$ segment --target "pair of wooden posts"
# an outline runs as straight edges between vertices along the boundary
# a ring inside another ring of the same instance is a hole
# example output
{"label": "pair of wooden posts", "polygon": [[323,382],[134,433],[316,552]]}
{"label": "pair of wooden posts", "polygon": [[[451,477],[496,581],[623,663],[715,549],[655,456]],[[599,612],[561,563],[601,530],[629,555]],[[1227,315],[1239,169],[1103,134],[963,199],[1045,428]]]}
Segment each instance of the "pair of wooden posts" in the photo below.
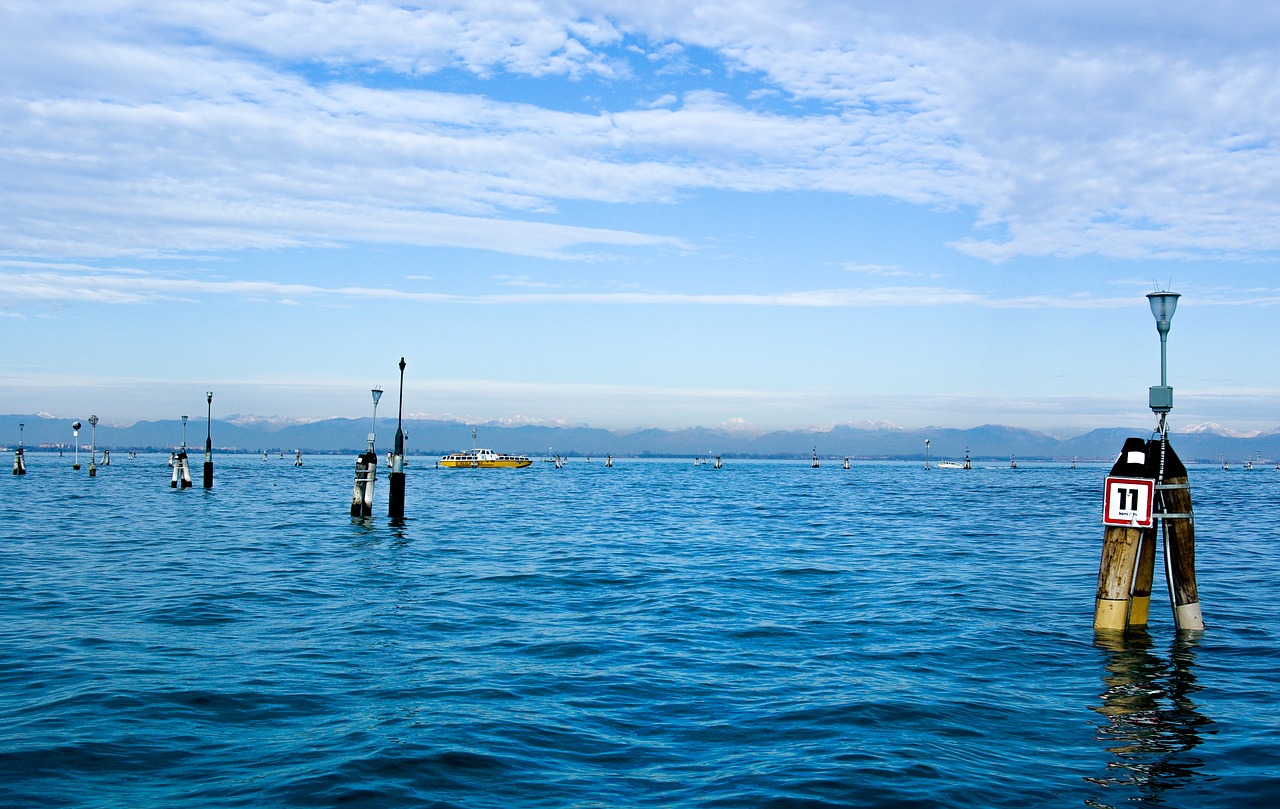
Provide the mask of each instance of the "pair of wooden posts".
{"label": "pair of wooden posts", "polygon": [[1099,573],[1094,624],[1095,630],[1115,632],[1147,626],[1156,555],[1157,539],[1163,529],[1165,571],[1177,630],[1204,630],[1195,575],[1194,540],[1194,520],[1187,470],[1162,433],[1155,439],[1128,438],[1108,478],[1104,510],[1105,531]]}
{"label": "pair of wooden posts", "polygon": [[[366,518],[372,515],[375,482],[377,475],[378,457],[375,450],[375,438],[377,405],[383,391],[376,388],[372,390],[374,404],[373,429],[369,434],[366,452],[357,457],[350,513],[352,517]],[[405,483],[404,462],[404,435],[402,423],[404,374],[406,363],[403,356],[398,365],[400,372],[400,400],[394,449],[391,460],[390,491],[388,506],[388,516],[394,521],[404,520]],[[301,465],[301,452],[295,465]]]}

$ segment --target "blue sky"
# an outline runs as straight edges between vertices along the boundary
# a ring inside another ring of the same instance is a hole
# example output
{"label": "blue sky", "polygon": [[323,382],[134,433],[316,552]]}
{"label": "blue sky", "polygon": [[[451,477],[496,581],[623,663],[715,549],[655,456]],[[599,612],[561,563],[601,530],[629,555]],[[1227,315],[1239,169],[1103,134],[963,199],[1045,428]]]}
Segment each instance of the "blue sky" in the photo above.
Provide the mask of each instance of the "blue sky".
{"label": "blue sky", "polygon": [[398,358],[405,355],[407,414],[635,428],[727,425],[756,430],[871,421],[910,427],[1006,423],[1069,435],[1099,426],[1147,426],[1146,387],[1158,383],[1158,338],[1143,295],[1160,285],[1183,293],[1169,342],[1174,428],[1214,422],[1239,431],[1280,428],[1280,374],[1266,346],[1280,292],[1280,61],[1280,7],[1258,3],[948,2],[468,2],[54,2],[0,2],[0,412],[97,415],[115,424],[199,412],[212,389],[215,416],[237,413],[311,418],[367,415],[372,385],[395,390]]}

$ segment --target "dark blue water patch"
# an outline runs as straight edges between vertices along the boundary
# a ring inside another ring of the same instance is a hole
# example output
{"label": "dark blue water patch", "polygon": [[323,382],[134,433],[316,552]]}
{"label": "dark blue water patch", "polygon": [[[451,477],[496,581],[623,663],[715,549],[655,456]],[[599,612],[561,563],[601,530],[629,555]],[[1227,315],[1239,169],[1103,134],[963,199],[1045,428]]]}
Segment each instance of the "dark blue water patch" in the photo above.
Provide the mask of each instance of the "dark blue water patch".
{"label": "dark blue water patch", "polygon": [[1268,477],[1194,475],[1201,590],[1209,631],[1194,643],[1174,642],[1168,605],[1153,598],[1150,634],[1112,648],[1094,643],[1091,622],[1101,535],[1101,471],[1037,465],[944,473],[900,465],[823,466],[733,462],[718,474],[683,463],[639,462],[465,475],[411,467],[406,524],[387,523],[383,478],[373,519],[348,517],[352,459],[310,459],[303,469],[257,458],[226,458],[214,492],[170,490],[161,457],[104,468],[93,482],[58,469],[34,486],[5,484],[0,507],[0,803],[13,806],[260,805],[474,806],[1271,806],[1280,678],[1280,626],[1270,608],[1280,590],[1275,510],[1250,511],[1251,502],[1274,503],[1277,488]]}

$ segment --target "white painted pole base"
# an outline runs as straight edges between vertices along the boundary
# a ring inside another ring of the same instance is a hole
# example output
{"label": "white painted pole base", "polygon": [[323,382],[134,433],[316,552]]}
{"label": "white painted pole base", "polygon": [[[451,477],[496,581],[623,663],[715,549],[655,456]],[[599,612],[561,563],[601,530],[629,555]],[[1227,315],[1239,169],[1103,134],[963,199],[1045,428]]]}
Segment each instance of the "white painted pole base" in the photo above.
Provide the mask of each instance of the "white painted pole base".
{"label": "white painted pole base", "polygon": [[1175,622],[1179,631],[1203,631],[1205,627],[1199,601],[1175,607]]}

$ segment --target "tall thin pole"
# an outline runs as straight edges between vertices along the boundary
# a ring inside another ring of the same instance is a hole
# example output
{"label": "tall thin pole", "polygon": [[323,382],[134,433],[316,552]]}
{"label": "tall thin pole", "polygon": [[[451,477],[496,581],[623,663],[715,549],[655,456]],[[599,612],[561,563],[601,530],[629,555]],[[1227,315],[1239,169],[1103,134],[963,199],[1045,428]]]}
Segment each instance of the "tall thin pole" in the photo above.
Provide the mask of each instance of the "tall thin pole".
{"label": "tall thin pole", "polygon": [[211,410],[212,392],[207,392],[207,432],[203,470],[203,484],[204,488],[209,489],[213,487],[214,469],[212,458],[211,425]]}
{"label": "tall thin pole", "polygon": [[390,475],[390,488],[388,516],[394,520],[403,519],[404,513],[405,482],[404,467],[404,436],[402,426],[403,402],[403,389],[404,373],[406,365],[404,357],[399,361],[400,379],[399,402],[392,466],[392,471]]}

